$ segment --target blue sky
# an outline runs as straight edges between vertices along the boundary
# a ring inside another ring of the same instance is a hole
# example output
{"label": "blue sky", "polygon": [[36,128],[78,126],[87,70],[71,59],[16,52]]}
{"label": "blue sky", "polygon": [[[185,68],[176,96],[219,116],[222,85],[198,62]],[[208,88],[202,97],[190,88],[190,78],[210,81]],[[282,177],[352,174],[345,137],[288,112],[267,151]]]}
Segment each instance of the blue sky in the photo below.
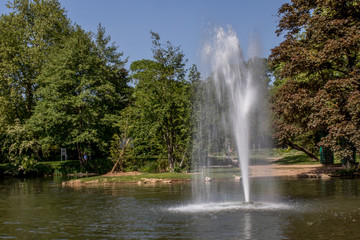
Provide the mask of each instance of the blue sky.
{"label": "blue sky", "polygon": [[[189,64],[200,64],[200,55],[201,45],[207,32],[215,26],[225,26],[230,25],[237,33],[240,43],[245,55],[250,38],[255,35],[259,37],[262,43],[262,57],[268,57],[270,49],[276,46],[282,41],[282,37],[276,37],[275,30],[279,19],[276,15],[281,5],[291,0],[176,0],[93,0],[58,0],[67,11],[67,15],[70,19],[88,31],[95,32],[99,22],[106,28],[106,32],[119,47],[119,50],[129,57],[129,63],[139,59],[152,59],[150,31],[159,32],[162,42],[169,41],[175,45],[179,45],[189,60]],[[0,13],[4,13],[6,0],[0,0]]]}

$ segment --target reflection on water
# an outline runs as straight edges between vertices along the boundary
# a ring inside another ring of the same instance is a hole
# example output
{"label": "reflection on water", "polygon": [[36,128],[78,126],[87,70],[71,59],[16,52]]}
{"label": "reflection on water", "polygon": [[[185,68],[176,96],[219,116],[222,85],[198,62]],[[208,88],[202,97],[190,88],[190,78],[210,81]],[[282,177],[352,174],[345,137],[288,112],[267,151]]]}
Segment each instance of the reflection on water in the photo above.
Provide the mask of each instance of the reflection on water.
{"label": "reflection on water", "polygon": [[[225,200],[221,197],[202,205],[193,203],[190,183],[146,186],[130,185],[103,185],[84,188],[62,188],[60,183],[50,179],[0,179],[0,238],[31,239],[356,239],[360,234],[360,203],[359,199],[360,187],[358,179],[337,179],[325,180],[275,178],[277,188],[265,193],[276,197],[276,202],[256,202],[252,205],[245,205],[235,200],[241,193],[235,193]],[[262,193],[267,183],[267,179],[253,179],[252,184],[252,199],[263,199]],[[211,183],[221,193],[221,183]],[[238,189],[238,183],[234,183],[234,189]]]}

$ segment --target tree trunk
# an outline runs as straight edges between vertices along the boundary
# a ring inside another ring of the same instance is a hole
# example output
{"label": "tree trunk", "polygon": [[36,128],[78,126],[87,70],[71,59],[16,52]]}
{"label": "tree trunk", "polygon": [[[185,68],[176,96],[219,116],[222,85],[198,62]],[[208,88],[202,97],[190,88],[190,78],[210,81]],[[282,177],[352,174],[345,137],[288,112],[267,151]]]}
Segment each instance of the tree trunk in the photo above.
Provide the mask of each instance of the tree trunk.
{"label": "tree trunk", "polygon": [[77,143],[77,147],[78,157],[80,164],[81,168],[83,166],[82,155],[81,150],[79,144],[80,143]]}
{"label": "tree trunk", "polygon": [[128,146],[130,143],[130,139],[123,138],[124,145],[123,145],[121,150],[119,154],[119,156],[111,171],[112,174],[115,170],[118,165],[121,172],[122,171],[124,170],[124,160],[125,150]]}
{"label": "tree trunk", "polygon": [[167,146],[168,158],[169,166],[171,170],[174,170],[174,163],[172,153],[172,145],[170,137],[170,135],[169,131],[168,126],[165,127],[166,131],[165,139]]}
{"label": "tree trunk", "polygon": [[288,140],[286,140],[286,144],[292,148],[303,152],[308,155],[311,159],[318,161],[319,161],[319,158],[316,156],[310,151],[309,150],[297,145],[298,144],[295,144]]}
{"label": "tree trunk", "polygon": [[112,174],[114,172],[116,168],[119,163],[119,158],[114,165],[111,171]]}

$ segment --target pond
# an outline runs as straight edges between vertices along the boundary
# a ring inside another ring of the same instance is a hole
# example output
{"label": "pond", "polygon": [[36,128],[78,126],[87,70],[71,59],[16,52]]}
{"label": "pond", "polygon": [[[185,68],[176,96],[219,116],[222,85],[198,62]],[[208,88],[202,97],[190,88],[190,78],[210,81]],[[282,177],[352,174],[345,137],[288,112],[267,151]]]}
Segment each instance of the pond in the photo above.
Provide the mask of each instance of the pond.
{"label": "pond", "polygon": [[[198,204],[192,200],[192,183],[147,185],[101,185],[89,187],[62,187],[60,180],[51,178],[45,179],[9,179],[0,179],[0,239],[354,239],[360,237],[360,179],[332,179],[328,180],[314,179],[279,178],[259,178],[251,180],[252,198],[259,201],[252,204],[241,204],[241,193],[239,193],[240,183],[225,184],[227,188],[233,188],[234,193],[224,199],[222,195],[222,182],[209,183],[209,187],[218,192],[218,198],[208,204]],[[261,202],[263,197],[274,201]]]}

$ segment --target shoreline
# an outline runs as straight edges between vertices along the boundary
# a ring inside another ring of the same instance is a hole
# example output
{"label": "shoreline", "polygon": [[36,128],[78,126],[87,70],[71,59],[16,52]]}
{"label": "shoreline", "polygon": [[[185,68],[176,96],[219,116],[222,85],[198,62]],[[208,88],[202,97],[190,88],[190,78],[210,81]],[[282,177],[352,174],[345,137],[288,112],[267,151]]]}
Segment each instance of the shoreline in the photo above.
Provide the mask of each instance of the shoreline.
{"label": "shoreline", "polygon": [[[75,187],[113,184],[135,184],[142,185],[165,184],[184,183],[193,181],[192,176],[197,173],[183,173],[182,178],[170,177],[157,177],[156,174],[149,174],[137,172],[115,172],[114,174],[109,173],[95,177],[95,179],[83,178],[62,182],[62,187],[69,186]],[[341,166],[336,165],[328,166],[324,166],[321,164],[308,164],[304,165],[298,164],[289,165],[270,164],[266,165],[254,165],[249,167],[249,178],[266,177],[283,177],[306,178],[316,178],[329,179],[334,171],[341,169]],[[134,180],[121,179],[125,177],[134,177]],[[214,179],[215,182],[223,179]],[[162,176],[160,172],[158,176]],[[142,174],[145,177],[141,177]]]}

